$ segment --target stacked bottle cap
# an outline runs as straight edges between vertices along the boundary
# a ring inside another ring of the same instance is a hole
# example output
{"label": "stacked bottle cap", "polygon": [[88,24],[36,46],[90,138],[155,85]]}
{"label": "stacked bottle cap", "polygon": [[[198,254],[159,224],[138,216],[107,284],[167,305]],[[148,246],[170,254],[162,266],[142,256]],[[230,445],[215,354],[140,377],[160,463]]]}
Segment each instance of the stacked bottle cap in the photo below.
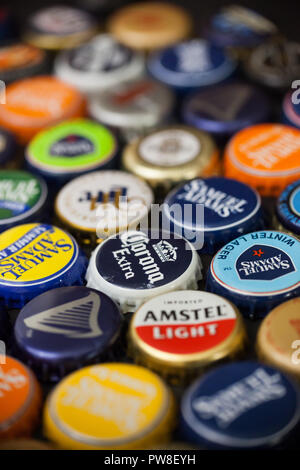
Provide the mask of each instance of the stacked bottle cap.
{"label": "stacked bottle cap", "polygon": [[299,252],[300,246],[299,240],[285,233],[273,231],[261,231],[244,235],[230,242],[218,251],[211,262],[207,279],[207,289],[232,301],[239,309],[243,315],[255,318],[265,316],[272,308],[290,298],[300,296],[300,280],[299,276],[300,264]]}
{"label": "stacked bottle cap", "polygon": [[166,196],[162,209],[163,223],[169,226],[171,230],[194,241],[193,243],[196,249],[204,253],[215,253],[217,249],[241,234],[264,228],[263,216],[260,197],[257,192],[245,184],[235,180],[222,177],[214,177],[205,179],[194,179],[176,188]]}
{"label": "stacked bottle cap", "polygon": [[15,43],[7,44],[0,47],[0,79],[4,81],[7,84],[16,80],[34,76],[35,75],[44,73],[47,71],[48,59],[46,53],[42,50],[33,46],[17,42]]}
{"label": "stacked bottle cap", "polygon": [[152,231],[137,231],[131,230],[109,238],[102,243],[93,253],[91,257],[86,277],[88,287],[97,289],[105,293],[119,304],[124,313],[134,311],[146,300],[157,295],[180,289],[197,289],[197,282],[201,277],[201,261],[196,251],[188,241],[179,237],[174,238],[168,232]]}
{"label": "stacked bottle cap", "polygon": [[295,438],[300,416],[300,401],[299,390],[291,380],[277,370],[255,362],[240,362],[225,365],[214,370],[193,384],[184,394],[181,405],[181,431],[185,438],[209,449],[248,449],[271,448],[286,445],[293,436]]}
{"label": "stacked bottle cap", "polygon": [[138,309],[131,320],[129,334],[129,348],[130,354],[136,362],[156,371],[173,384],[184,385],[194,377],[201,374],[205,369],[218,361],[236,357],[243,352],[245,345],[245,331],[240,314],[232,304],[223,298],[210,293],[198,291],[177,291],[161,295],[149,300]]}
{"label": "stacked bottle cap", "polygon": [[10,308],[20,308],[28,301],[47,290],[58,287],[82,284],[86,266],[86,260],[80,251],[76,241],[66,232],[54,226],[36,223],[16,226],[7,230],[0,235],[0,245],[1,255],[0,266],[1,270],[0,277],[0,297],[2,302]]}
{"label": "stacked bottle cap", "polygon": [[282,105],[282,123],[293,126],[300,129],[300,109],[298,101],[299,101],[298,95],[298,91],[294,92],[289,90],[284,97]]}
{"label": "stacked bottle cap", "polygon": [[103,293],[89,288],[76,286],[53,289],[36,297],[28,303],[23,308],[17,318],[14,329],[15,346],[18,354],[36,373],[39,378],[44,381],[55,381],[75,369],[80,368],[92,362],[103,360],[104,356],[114,343],[119,334],[121,322],[121,315],[115,303]]}
{"label": "stacked bottle cap", "polygon": [[144,368],[132,365],[116,363],[109,363],[84,368],[68,376],[56,386],[48,398],[44,413],[44,431],[47,437],[59,447],[65,449],[89,450],[98,449],[143,449],[168,440],[174,423],[174,402],[171,393],[158,376]]}
{"label": "stacked bottle cap", "polygon": [[0,128],[0,162],[1,168],[11,168],[17,166],[17,161],[16,157],[17,149],[17,145],[16,140],[13,134],[4,128]]}
{"label": "stacked bottle cap", "polygon": [[286,187],[277,200],[276,209],[277,220],[275,222],[279,229],[283,231],[287,231],[299,238],[300,234],[300,180],[298,180]]}

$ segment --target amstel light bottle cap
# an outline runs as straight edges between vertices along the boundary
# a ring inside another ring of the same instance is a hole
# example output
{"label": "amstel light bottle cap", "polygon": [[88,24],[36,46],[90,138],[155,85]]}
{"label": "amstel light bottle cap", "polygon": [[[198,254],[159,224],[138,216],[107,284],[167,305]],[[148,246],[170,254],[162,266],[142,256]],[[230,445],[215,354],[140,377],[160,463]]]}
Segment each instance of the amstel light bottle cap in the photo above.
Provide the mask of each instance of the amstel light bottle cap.
{"label": "amstel light bottle cap", "polygon": [[96,248],[91,257],[86,277],[88,287],[97,289],[105,293],[118,303],[124,313],[135,311],[146,300],[157,295],[176,290],[197,289],[197,282],[201,277],[201,261],[196,251],[188,241],[180,237],[174,238],[170,233],[158,231],[141,231],[131,230],[109,238]]}
{"label": "amstel light bottle cap", "polygon": [[257,318],[264,316],[277,305],[292,297],[300,296],[300,259],[299,255],[300,241],[284,232],[270,231],[261,231],[243,235],[230,242],[218,251],[211,262],[207,279],[207,289],[232,301],[239,309],[243,315]]}
{"label": "amstel light bottle cap", "polygon": [[280,228],[284,231],[288,230],[290,232],[299,238],[300,234],[300,179],[285,188],[278,198],[276,206],[276,213]]}
{"label": "amstel light bottle cap", "polygon": [[1,301],[11,308],[21,308],[27,301],[48,290],[58,287],[82,284],[86,266],[86,259],[80,251],[76,241],[66,232],[59,228],[50,225],[34,223],[16,226],[7,230],[0,235],[0,249],[1,253],[0,264],[0,295]]}
{"label": "amstel light bottle cap", "polygon": [[120,42],[133,49],[146,50],[158,49],[169,45],[185,38],[190,32],[192,28],[191,19],[183,9],[177,6],[168,3],[156,2],[143,2],[127,6],[119,10],[111,16],[108,22],[108,29]]}
{"label": "amstel light bottle cap", "polygon": [[54,77],[50,76],[39,76],[17,81],[7,86],[6,91],[6,104],[0,105],[0,125],[14,133],[22,144],[26,143],[38,132],[44,128],[63,120],[83,116],[85,112],[85,101],[82,95],[74,88]]}
{"label": "amstel light bottle cap", "polygon": [[96,361],[100,362],[116,340],[120,331],[121,323],[121,314],[115,303],[103,293],[86,287],[74,286],[56,288],[39,295],[25,305],[18,316],[14,328],[14,339],[18,356],[34,370],[40,380],[47,381],[56,381],[71,371]]}
{"label": "amstel light bottle cap", "polygon": [[208,449],[242,449],[246,450],[277,447],[286,445],[290,438],[296,437],[300,418],[300,397],[298,388],[289,378],[275,369],[256,362],[245,361],[225,365],[214,370],[190,386],[184,394],[181,404],[181,431],[186,439]]}
{"label": "amstel light bottle cap", "polygon": [[288,301],[281,304],[271,311],[264,320],[261,325],[258,332],[256,345],[258,355],[260,359],[287,373],[294,375],[298,379],[300,379],[300,361],[299,357],[300,337],[300,297]]}
{"label": "amstel light bottle cap", "polygon": [[219,174],[220,170],[220,166],[219,153],[215,144],[211,137],[206,133],[188,126],[174,125],[150,133],[146,136],[127,145],[123,152],[122,161],[124,168],[129,171],[146,180],[155,189],[161,189],[165,192],[171,189],[175,184],[185,180],[189,180],[199,176],[203,177],[207,177]]}
{"label": "amstel light bottle cap", "polygon": [[239,180],[254,187],[264,196],[278,196],[281,191],[290,183],[300,178],[300,131],[292,127],[279,124],[259,124],[242,130],[233,136],[227,145],[225,152],[224,168],[225,176]]}
{"label": "amstel light bottle cap", "polygon": [[18,42],[10,44],[4,45],[0,47],[0,79],[7,83],[20,79],[31,77],[38,74],[45,73],[48,63],[48,59],[46,53],[42,50],[33,46]]}
{"label": "amstel light bottle cap", "polygon": [[30,436],[34,429],[38,424],[42,401],[42,396],[40,387],[32,372],[20,362],[12,357],[6,356],[4,361],[0,362],[0,382],[1,386],[0,397],[0,440],[13,438]]}
{"label": "amstel light bottle cap", "polygon": [[284,97],[282,105],[282,122],[285,124],[296,127],[296,128],[300,129],[300,123],[299,104],[293,103],[293,93],[295,92],[290,91],[289,90]]}
{"label": "amstel light bottle cap", "polygon": [[152,445],[168,441],[174,422],[174,401],[170,391],[158,376],[145,368],[122,363],[108,363],[104,365],[96,365],[84,368],[68,376],[58,384],[48,398],[44,413],[44,431],[47,437],[63,449],[80,449],[84,450],[101,449],[143,449]]}
{"label": "amstel light bottle cap", "polygon": [[70,230],[82,244],[94,246],[112,234],[125,230],[129,227],[137,227],[142,220],[146,218],[154,200],[152,191],[147,184],[135,176],[122,171],[108,171],[92,172],[72,180],[59,191],[55,204],[55,213],[60,222]]}
{"label": "amstel light bottle cap", "polygon": [[155,297],[149,300],[138,309],[131,320],[129,332],[129,348],[130,354],[136,362],[156,371],[167,380],[175,384],[183,384],[200,374],[207,367],[219,361],[234,357],[243,351],[245,344],[245,331],[241,317],[237,310],[230,302],[216,295],[206,292],[188,290],[172,292]]}

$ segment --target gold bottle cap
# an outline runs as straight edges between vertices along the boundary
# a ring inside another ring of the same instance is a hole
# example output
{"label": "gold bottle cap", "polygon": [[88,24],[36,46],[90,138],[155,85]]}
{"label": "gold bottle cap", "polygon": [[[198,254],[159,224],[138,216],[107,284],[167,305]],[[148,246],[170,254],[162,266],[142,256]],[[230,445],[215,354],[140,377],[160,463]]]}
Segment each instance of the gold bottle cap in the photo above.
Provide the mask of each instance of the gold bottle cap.
{"label": "gold bottle cap", "polygon": [[131,48],[142,50],[152,50],[165,47],[183,39],[187,37],[192,28],[192,24],[190,16],[180,7],[166,3],[156,2],[144,2],[124,7],[111,16],[108,22],[108,31],[112,34],[122,43]]}
{"label": "gold bottle cap", "polygon": [[161,188],[165,192],[169,191],[174,185],[184,180],[189,180],[198,177],[207,177],[220,174],[220,166],[219,153],[215,144],[211,137],[207,133],[188,126],[178,125],[164,128],[150,133],[146,136],[132,142],[125,147],[122,158],[122,162],[125,169],[139,176],[145,180],[155,189]]}
{"label": "gold bottle cap", "polygon": [[289,373],[300,379],[300,297],[297,297],[281,304],[272,310],[263,321],[258,332],[256,348],[260,359],[276,367],[284,372]]}
{"label": "gold bottle cap", "polygon": [[246,336],[242,319],[236,308],[226,299],[211,293],[200,291],[176,291],[153,298],[142,305],[133,316],[129,329],[129,353],[137,362],[156,371],[164,376],[166,380],[174,384],[180,384],[185,383],[201,373],[204,369],[218,361],[234,357],[244,350]]}

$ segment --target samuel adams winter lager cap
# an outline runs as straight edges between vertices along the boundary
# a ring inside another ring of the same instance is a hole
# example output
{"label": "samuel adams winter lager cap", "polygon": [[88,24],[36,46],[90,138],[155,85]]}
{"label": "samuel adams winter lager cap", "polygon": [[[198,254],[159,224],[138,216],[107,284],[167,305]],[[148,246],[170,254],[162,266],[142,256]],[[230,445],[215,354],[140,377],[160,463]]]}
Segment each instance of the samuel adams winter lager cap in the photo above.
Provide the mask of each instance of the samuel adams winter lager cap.
{"label": "samuel adams winter lager cap", "polygon": [[277,305],[292,297],[300,296],[300,259],[299,255],[300,241],[288,234],[274,231],[260,231],[241,236],[230,242],[217,252],[211,263],[207,279],[207,289],[232,301],[240,310],[243,315],[257,318],[264,316]]}
{"label": "samuel adams winter lager cap", "polygon": [[144,368],[133,365],[118,363],[108,363],[104,365],[96,365],[84,368],[68,376],[56,386],[48,398],[44,413],[44,431],[46,436],[62,449],[86,450],[101,449],[143,449],[166,442],[170,439],[170,433],[174,425],[174,400],[172,394],[158,376]]}
{"label": "samuel adams winter lager cap", "polygon": [[193,384],[184,394],[181,405],[181,431],[187,440],[209,449],[253,449],[270,448],[285,444],[295,433],[299,424],[300,412],[300,401],[299,390],[291,380],[277,370],[256,362],[239,362],[222,366],[214,370]]}
{"label": "samuel adams winter lager cap", "polygon": [[276,206],[277,224],[279,230],[287,231],[300,239],[300,179],[285,188],[278,198]]}

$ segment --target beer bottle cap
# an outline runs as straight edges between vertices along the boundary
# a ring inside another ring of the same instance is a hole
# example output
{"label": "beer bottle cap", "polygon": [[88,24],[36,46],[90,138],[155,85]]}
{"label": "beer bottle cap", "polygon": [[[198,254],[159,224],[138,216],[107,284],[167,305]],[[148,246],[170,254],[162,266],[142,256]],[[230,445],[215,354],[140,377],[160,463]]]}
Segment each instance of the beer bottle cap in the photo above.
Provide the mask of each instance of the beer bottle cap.
{"label": "beer bottle cap", "polygon": [[300,233],[300,179],[285,188],[278,198],[276,206],[276,212],[278,220],[282,225],[283,229],[289,230],[293,234],[299,237]]}
{"label": "beer bottle cap", "polygon": [[137,227],[142,220],[147,217],[154,199],[153,194],[148,185],[134,175],[121,171],[108,171],[92,172],[72,180],[59,191],[55,204],[55,213],[59,220],[84,244],[94,246],[99,242],[113,234],[125,230],[129,227]]}
{"label": "beer bottle cap", "polygon": [[130,354],[136,362],[156,371],[172,383],[181,385],[196,376],[201,374],[205,368],[220,360],[231,358],[241,353],[245,344],[245,331],[241,317],[236,308],[225,299],[211,293],[198,291],[176,291],[161,295],[150,299],[138,309],[131,320],[129,332]]}
{"label": "beer bottle cap", "polygon": [[86,266],[86,260],[80,251],[76,241],[66,232],[61,229],[51,225],[33,223],[13,227],[0,234],[0,248],[1,252],[0,269],[0,298],[9,308],[21,308],[27,302],[38,295],[50,289],[57,287],[82,284]]}
{"label": "beer bottle cap", "polygon": [[13,134],[4,128],[0,128],[0,162],[1,168],[10,167],[14,165],[16,159],[17,145],[16,140]]}
{"label": "beer bottle cap", "polygon": [[6,91],[6,104],[0,105],[0,125],[13,132],[22,144],[26,143],[38,132],[44,128],[62,120],[64,120],[82,116],[85,111],[85,101],[83,97],[77,90],[56,78],[51,76],[38,76],[31,78],[17,81],[7,86]]}
{"label": "beer bottle cap", "polygon": [[300,400],[298,388],[290,379],[277,370],[259,363],[247,361],[228,364],[215,369],[191,385],[184,394],[181,404],[181,431],[188,440],[204,446],[209,449],[248,449],[271,448],[285,443],[293,435],[295,436],[300,416]]}
{"label": "beer bottle cap", "polygon": [[226,177],[230,177],[247,183],[254,187],[264,196],[278,196],[281,191],[290,183],[300,178],[300,131],[292,127],[279,124],[259,124],[247,128],[240,131],[231,138],[225,150],[224,171]]}
{"label": "beer bottle cap", "polygon": [[29,436],[37,425],[42,402],[42,396],[39,384],[31,371],[19,361],[6,355],[5,360],[0,363],[1,386],[0,401],[0,440],[5,439],[10,439]]}
{"label": "beer bottle cap", "polygon": [[293,92],[287,92],[284,97],[282,107],[282,122],[285,124],[296,127],[296,128],[300,129],[300,121],[299,104],[297,105],[292,102],[292,100]]}
{"label": "beer bottle cap", "polygon": [[25,305],[18,316],[14,328],[14,338],[18,353],[23,360],[30,365],[41,381],[55,381],[75,369],[80,368],[102,357],[113,344],[118,336],[121,324],[121,315],[117,306],[111,299],[101,292],[85,287],[58,287],[39,295]]}
{"label": "beer bottle cap", "polygon": [[270,230],[268,231],[261,231],[243,235],[230,242],[218,251],[212,261],[209,269],[207,281],[207,289],[226,298],[234,303],[245,316],[258,317],[264,316],[277,305],[292,297],[300,296],[300,282],[299,278],[300,262],[299,252],[300,248],[300,241],[292,236],[285,233]]}
{"label": "beer bottle cap", "polygon": [[37,47],[21,43],[20,42],[10,44],[6,44],[0,47],[0,79],[4,81],[6,84],[13,81],[30,77],[34,75],[45,73],[48,65],[48,58],[45,52]]}
{"label": "beer bottle cap", "polygon": [[109,18],[107,27],[111,34],[115,36],[120,42],[133,49],[146,50],[158,49],[169,45],[185,38],[190,32],[192,28],[191,19],[183,9],[177,6],[168,3],[156,2],[143,2],[121,8]]}
{"label": "beer bottle cap", "polygon": [[107,364],[87,367],[71,374],[58,384],[48,398],[44,414],[44,431],[47,437],[63,449],[80,449],[84,450],[101,449],[142,449],[168,440],[174,421],[174,401],[170,391],[158,376],[147,369],[133,365],[121,363],[105,363]]}
{"label": "beer bottle cap", "polygon": [[151,297],[171,291],[182,289],[197,289],[197,282],[201,277],[201,261],[196,251],[188,241],[180,237],[173,237],[170,233],[158,231],[141,231],[131,230],[117,235],[113,235],[96,248],[91,257],[86,277],[88,286],[99,290],[105,293],[118,303],[124,313],[135,311],[142,303]]}

